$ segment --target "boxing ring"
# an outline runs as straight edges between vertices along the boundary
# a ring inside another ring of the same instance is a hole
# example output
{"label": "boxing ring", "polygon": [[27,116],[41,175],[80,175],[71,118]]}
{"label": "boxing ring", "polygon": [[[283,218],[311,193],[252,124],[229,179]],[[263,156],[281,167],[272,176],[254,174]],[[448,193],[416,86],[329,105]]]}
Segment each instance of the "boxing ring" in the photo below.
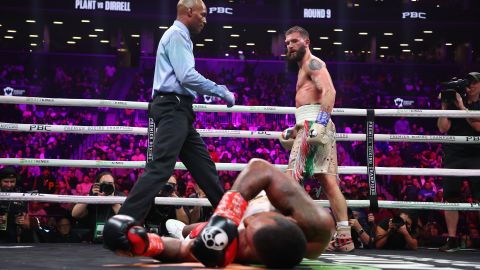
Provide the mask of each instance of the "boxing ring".
{"label": "boxing ring", "polygon": [[[333,116],[355,116],[366,117],[366,134],[336,133],[336,141],[366,141],[367,166],[338,166],[338,174],[366,174],[369,185],[369,200],[347,200],[348,207],[390,208],[440,210],[457,210],[480,211],[480,203],[445,203],[402,201],[378,201],[377,195],[376,175],[415,175],[438,176],[480,176],[480,170],[423,168],[379,167],[374,166],[374,141],[398,142],[451,143],[474,144],[480,143],[480,138],[475,136],[412,135],[408,134],[374,134],[374,122],[376,117],[434,117],[447,116],[451,118],[480,117],[480,112],[464,111],[450,111],[407,109],[356,109],[338,108],[333,111]],[[353,254],[325,253],[316,261],[305,261],[297,268],[306,269],[468,269],[480,269],[480,251],[465,251],[448,255],[427,250],[413,251],[404,251],[370,250],[356,250]],[[76,269],[88,268],[93,269],[136,267],[188,269],[203,267],[198,264],[177,264],[173,265],[161,264],[147,258],[124,258],[115,256],[109,251],[101,247],[82,244],[35,244],[15,245],[0,245],[1,254],[0,265],[7,265],[13,269],[29,269],[33,264],[21,259],[15,262],[6,258],[22,258],[22,254],[32,254],[33,258],[53,265],[51,269],[66,267],[71,264]],[[80,134],[115,134],[148,135],[151,143],[155,126],[150,122],[148,128],[123,126],[83,126],[36,124],[0,123],[0,130],[12,132],[58,132]],[[0,96],[0,103],[13,104],[27,104],[47,106],[67,106],[100,107],[147,110],[148,104],[144,102],[105,100],[62,99],[52,98]],[[39,166],[97,168],[142,168],[146,161],[69,160],[61,159],[0,158],[0,165]],[[97,197],[28,193],[0,193],[0,200],[101,204],[122,203],[126,197]],[[200,112],[291,114],[296,110],[292,107],[250,106],[237,105],[231,108],[221,105],[194,104],[194,110]],[[202,137],[213,137],[277,139],[281,132],[275,131],[256,131],[197,129]],[[211,206],[207,199],[156,197],[155,204],[197,206]],[[216,163],[216,170],[241,171],[247,164],[231,163]],[[82,258],[89,258],[88,261],[75,259],[65,260],[67,250]],[[185,170],[185,166],[178,161],[174,169]],[[316,200],[319,205],[328,206],[328,200]],[[285,171],[286,165],[273,164],[280,169]],[[231,268],[252,268],[245,266],[235,265]],[[40,258],[37,254],[43,254],[46,258]],[[151,157],[151,146],[147,154]]]}

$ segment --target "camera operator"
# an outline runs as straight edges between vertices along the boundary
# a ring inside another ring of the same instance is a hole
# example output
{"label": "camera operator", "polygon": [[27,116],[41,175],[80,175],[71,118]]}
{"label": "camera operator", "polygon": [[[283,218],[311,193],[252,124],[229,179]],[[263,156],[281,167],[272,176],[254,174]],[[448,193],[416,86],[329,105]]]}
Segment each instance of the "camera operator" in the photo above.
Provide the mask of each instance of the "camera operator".
{"label": "camera operator", "polygon": [[[103,227],[106,221],[112,216],[117,214],[121,206],[120,204],[91,204],[77,203],[72,210],[72,217],[80,221],[80,223],[84,223],[88,230],[87,241],[91,241],[95,243],[101,243],[102,239]],[[98,174],[93,185],[90,189],[89,196],[125,196],[123,193],[116,190],[115,185],[114,178],[111,172],[105,171]]]}
{"label": "camera operator", "polygon": [[408,213],[404,212],[400,212],[400,214],[395,216],[392,218],[386,218],[381,221],[378,225],[376,230],[375,243],[375,247],[379,249],[396,249],[398,250],[403,249],[416,250],[418,245],[417,240],[414,233],[415,229],[415,223]]}
{"label": "camera operator", "polygon": [[[169,233],[167,229],[166,224],[167,220],[172,219],[181,221],[185,224],[189,224],[190,220],[189,216],[186,211],[185,207],[178,205],[157,205],[153,204],[145,220],[145,225],[150,232],[158,234],[162,236],[169,236]],[[175,177],[171,176],[166,183],[157,196],[158,197],[170,197],[177,198],[177,181]]]}
{"label": "camera operator", "polygon": [[[456,84],[451,82],[447,84],[456,90],[455,99],[442,97],[442,109],[454,108],[458,110],[480,110],[480,73],[476,72],[470,72],[465,80],[458,80]],[[443,167],[454,169],[480,169],[480,144],[452,144],[444,143],[443,146],[444,155],[443,160]],[[480,135],[480,118],[455,118],[439,117],[437,123],[440,132],[450,135],[463,136],[472,136],[478,138]],[[457,236],[457,226],[459,218],[459,211],[445,211],[445,216],[448,232],[448,238],[446,244],[438,250],[448,252],[452,252],[459,249],[459,239]],[[464,177],[444,177],[443,180],[444,193],[443,197],[445,202],[459,202],[461,197],[461,182]],[[480,200],[480,177],[469,177],[473,200]],[[443,96],[445,91],[440,94]],[[462,93],[462,87],[464,88]]]}
{"label": "camera operator", "polygon": [[[25,202],[17,201],[0,201],[0,243],[15,243],[36,242],[34,233],[30,228],[30,219],[27,213],[28,207]],[[0,192],[20,192],[19,188],[16,187],[16,183],[18,179],[18,175],[15,168],[10,166],[0,169]]]}

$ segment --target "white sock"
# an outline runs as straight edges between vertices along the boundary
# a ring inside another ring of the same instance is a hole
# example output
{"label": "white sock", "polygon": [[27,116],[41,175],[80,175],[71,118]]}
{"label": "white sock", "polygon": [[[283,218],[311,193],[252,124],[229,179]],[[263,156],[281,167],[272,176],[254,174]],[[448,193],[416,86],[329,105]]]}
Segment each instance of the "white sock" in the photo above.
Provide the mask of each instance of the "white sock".
{"label": "white sock", "polygon": [[345,228],[348,228],[349,226],[349,222],[347,221],[341,221],[337,222],[337,228],[343,228],[341,227]]}

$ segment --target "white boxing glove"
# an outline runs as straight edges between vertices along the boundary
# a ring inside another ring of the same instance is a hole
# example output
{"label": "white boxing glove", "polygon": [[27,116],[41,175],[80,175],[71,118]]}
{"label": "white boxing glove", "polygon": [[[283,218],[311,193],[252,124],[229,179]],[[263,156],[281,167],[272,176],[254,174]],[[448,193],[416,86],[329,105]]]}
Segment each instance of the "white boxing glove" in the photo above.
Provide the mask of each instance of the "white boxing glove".
{"label": "white boxing glove", "polygon": [[331,141],[331,137],[327,135],[327,126],[330,120],[330,116],[329,112],[321,111],[317,117],[317,118],[310,128],[309,131],[309,135],[307,139],[307,143],[315,145],[323,144],[327,144]]}
{"label": "white boxing glove", "polygon": [[279,140],[282,146],[283,147],[287,150],[291,150],[293,146],[295,138],[296,138],[296,131],[295,127],[289,127],[282,132],[279,138]]}

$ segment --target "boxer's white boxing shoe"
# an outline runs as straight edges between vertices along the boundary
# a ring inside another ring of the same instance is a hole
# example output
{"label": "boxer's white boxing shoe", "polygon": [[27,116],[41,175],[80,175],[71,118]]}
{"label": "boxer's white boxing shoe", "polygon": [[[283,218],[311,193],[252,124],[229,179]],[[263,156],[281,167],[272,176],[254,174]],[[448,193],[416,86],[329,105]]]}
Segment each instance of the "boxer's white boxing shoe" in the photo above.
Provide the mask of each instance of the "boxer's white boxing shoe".
{"label": "boxer's white boxing shoe", "polygon": [[166,228],[170,236],[177,239],[184,240],[184,238],[182,234],[182,229],[187,225],[178,220],[174,219],[170,219],[166,221]]}

